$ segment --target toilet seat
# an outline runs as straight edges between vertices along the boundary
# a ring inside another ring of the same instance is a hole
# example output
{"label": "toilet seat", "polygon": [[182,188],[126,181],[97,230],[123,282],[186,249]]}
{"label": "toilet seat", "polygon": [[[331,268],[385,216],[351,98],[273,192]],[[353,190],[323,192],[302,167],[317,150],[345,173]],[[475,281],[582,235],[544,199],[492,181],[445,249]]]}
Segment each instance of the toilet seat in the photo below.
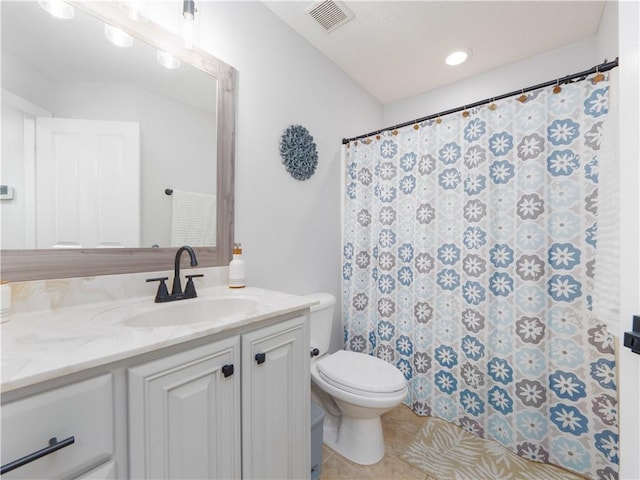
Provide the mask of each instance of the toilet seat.
{"label": "toilet seat", "polygon": [[376,357],[351,351],[341,350],[317,361],[316,365],[319,376],[325,381],[331,385],[342,390],[367,397],[383,397],[400,392],[406,388],[406,381],[403,374],[393,365]]}

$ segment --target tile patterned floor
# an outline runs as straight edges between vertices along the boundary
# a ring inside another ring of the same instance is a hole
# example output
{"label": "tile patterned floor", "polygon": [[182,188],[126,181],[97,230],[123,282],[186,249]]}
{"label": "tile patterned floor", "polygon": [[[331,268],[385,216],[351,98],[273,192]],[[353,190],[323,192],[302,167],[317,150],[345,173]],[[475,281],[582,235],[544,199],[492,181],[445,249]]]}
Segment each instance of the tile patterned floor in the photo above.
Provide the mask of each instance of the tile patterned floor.
{"label": "tile patterned floor", "polygon": [[423,425],[426,419],[416,415],[407,407],[402,405],[382,416],[382,420],[386,451],[383,460],[371,466],[364,466],[356,464],[343,457],[324,444],[323,449],[323,471],[321,475],[321,480],[353,480],[358,479],[436,480],[400,459],[400,456],[412,441],[418,431]]}
{"label": "tile patterned floor", "polygon": [[[401,405],[382,416],[382,422],[385,445],[385,456],[379,463],[369,466],[364,466],[353,463],[327,446],[323,444],[323,469],[320,480],[351,480],[368,479],[391,480],[439,480],[406,462],[401,458],[429,417],[419,417],[408,407]],[[537,478],[557,478],[577,480],[583,478],[575,474],[550,465],[544,465],[541,470],[535,470]],[[461,465],[457,471],[453,465],[450,469],[451,477],[468,476],[468,465]],[[485,457],[491,464],[494,460],[490,454]]]}

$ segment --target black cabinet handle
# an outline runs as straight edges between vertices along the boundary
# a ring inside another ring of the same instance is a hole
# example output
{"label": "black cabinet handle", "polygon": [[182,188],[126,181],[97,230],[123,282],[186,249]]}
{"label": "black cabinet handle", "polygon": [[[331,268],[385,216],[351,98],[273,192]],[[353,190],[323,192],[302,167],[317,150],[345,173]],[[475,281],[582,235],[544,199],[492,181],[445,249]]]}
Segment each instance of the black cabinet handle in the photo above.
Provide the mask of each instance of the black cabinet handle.
{"label": "black cabinet handle", "polygon": [[49,441],[49,446],[6,464],[0,468],[0,476],[22,466],[41,458],[70,445],[75,442],[75,436],[70,437],[58,442],[56,437],[51,438]]}
{"label": "black cabinet handle", "polygon": [[632,331],[624,333],[624,346],[630,348],[635,354],[640,354],[640,315],[634,315],[633,320]]}
{"label": "black cabinet handle", "polygon": [[257,364],[261,364],[265,362],[266,360],[266,354],[264,353],[258,353],[255,355],[255,359],[257,363]]}
{"label": "black cabinet handle", "polygon": [[234,374],[234,365],[232,364],[227,364],[229,365],[224,365],[221,370],[225,378],[226,378]]}

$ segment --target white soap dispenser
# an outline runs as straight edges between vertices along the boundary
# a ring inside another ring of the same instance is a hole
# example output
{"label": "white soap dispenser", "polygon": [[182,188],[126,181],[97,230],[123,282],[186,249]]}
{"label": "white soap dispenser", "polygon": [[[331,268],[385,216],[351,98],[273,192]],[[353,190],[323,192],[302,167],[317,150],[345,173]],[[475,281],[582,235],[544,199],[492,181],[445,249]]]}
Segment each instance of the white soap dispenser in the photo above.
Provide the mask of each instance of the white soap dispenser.
{"label": "white soap dispenser", "polygon": [[245,279],[245,264],[242,255],[241,243],[235,243],[233,250],[233,258],[229,265],[229,288],[242,288],[246,286]]}

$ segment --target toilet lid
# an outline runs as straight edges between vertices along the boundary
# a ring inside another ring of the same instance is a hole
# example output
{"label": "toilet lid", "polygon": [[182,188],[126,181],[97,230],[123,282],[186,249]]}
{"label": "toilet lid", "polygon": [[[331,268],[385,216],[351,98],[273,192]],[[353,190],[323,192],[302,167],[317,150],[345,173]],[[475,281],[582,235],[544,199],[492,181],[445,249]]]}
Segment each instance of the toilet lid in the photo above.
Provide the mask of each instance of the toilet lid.
{"label": "toilet lid", "polygon": [[345,390],[359,392],[365,394],[381,394],[398,392],[406,388],[406,382],[403,374],[393,365],[376,357],[351,351],[340,350],[317,362],[317,370],[324,380],[337,387]]}

